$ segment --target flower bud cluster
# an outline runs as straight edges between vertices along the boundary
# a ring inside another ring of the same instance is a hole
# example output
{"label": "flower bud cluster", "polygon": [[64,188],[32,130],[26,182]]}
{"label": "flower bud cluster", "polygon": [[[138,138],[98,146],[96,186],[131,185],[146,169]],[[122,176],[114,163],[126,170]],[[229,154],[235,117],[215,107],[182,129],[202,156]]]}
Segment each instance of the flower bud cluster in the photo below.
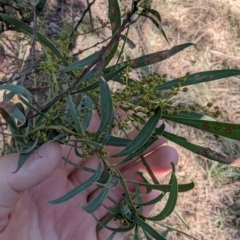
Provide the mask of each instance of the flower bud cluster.
{"label": "flower bud cluster", "polygon": [[51,125],[54,119],[58,117],[61,109],[65,103],[66,102],[66,98],[64,98],[62,99],[55,104],[54,107],[53,107],[45,114],[46,122],[45,120],[45,125]]}

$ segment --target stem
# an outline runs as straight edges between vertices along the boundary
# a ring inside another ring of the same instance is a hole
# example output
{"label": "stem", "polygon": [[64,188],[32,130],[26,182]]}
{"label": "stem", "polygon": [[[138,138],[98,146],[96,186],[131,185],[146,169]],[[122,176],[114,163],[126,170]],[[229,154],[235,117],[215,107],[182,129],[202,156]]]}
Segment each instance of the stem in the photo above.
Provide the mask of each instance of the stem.
{"label": "stem", "polygon": [[130,25],[128,25],[127,30],[127,31],[126,35],[125,40],[122,47],[117,60],[116,64],[118,64],[119,61],[124,49],[127,38],[129,31]]}
{"label": "stem", "polygon": [[37,127],[32,130],[29,134],[29,135],[33,134],[38,131],[41,130],[52,129],[66,132],[66,133],[77,136],[78,134],[76,132],[72,131],[67,128],[63,126],[59,126],[51,125],[47,126],[44,125]]}
{"label": "stem", "polygon": [[72,38],[74,34],[77,30],[77,29],[82,22],[87,12],[90,11],[91,6],[95,3],[96,0],[93,0],[92,2],[88,4],[88,6],[84,12],[82,16],[79,20],[75,27],[70,36],[70,38]]}
{"label": "stem", "polygon": [[[134,2],[134,6],[132,12],[128,13],[126,19],[124,19],[122,25],[106,46],[102,48],[97,56],[89,66],[85,68],[79,78],[67,89],[56,97],[41,109],[41,112],[45,112],[53,105],[58,101],[63,98],[66,94],[70,93],[72,90],[76,88],[76,86],[82,79],[90,70],[94,66],[100,61],[102,61],[103,56],[108,53],[112,47],[116,42],[117,41],[119,41],[120,35],[125,29],[128,23],[130,23],[132,17],[135,13],[138,10],[137,5],[139,2],[139,0],[138,0]],[[39,115],[39,113],[35,113],[35,114],[29,117],[28,119],[30,119]]]}
{"label": "stem", "polygon": [[[91,30],[94,28],[93,23],[93,21],[91,11],[91,5],[89,9],[89,14],[91,26]],[[89,0],[87,0],[87,5],[89,6],[90,5]]]}

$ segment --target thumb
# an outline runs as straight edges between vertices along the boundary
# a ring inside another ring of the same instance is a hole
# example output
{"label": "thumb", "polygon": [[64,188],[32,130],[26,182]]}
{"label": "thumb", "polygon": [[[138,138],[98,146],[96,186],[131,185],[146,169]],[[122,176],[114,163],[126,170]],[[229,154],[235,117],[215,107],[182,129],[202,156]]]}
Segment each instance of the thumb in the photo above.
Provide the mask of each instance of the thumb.
{"label": "thumb", "polygon": [[29,157],[17,173],[12,173],[16,170],[18,161],[18,154],[11,154],[3,156],[0,160],[0,221],[7,217],[11,212],[14,207],[21,197],[25,190],[32,188],[40,183],[51,175],[56,169],[60,161],[62,152],[60,144],[56,142],[51,142],[53,143],[44,144],[33,153]]}

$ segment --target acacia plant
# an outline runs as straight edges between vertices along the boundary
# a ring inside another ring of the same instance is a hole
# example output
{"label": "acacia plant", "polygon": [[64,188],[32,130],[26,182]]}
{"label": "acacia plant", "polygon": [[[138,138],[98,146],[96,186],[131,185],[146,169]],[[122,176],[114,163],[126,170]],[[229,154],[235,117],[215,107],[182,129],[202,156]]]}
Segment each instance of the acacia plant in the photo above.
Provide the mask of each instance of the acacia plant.
{"label": "acacia plant", "polygon": [[[194,106],[188,107],[183,104],[174,105],[172,99],[180,92],[187,94],[189,85],[212,81],[240,74],[240,70],[236,69],[218,70],[194,73],[189,73],[176,79],[168,80],[167,75],[154,73],[144,77],[140,81],[131,76],[131,72],[138,69],[164,60],[195,44],[187,43],[173,47],[168,50],[160,51],[132,59],[123,58],[125,49],[135,45],[128,36],[129,30],[140,18],[149,18],[167,42],[167,38],[161,26],[161,18],[159,13],[150,7],[148,1],[135,0],[127,8],[121,9],[118,0],[109,0],[107,21],[98,21],[98,28],[110,28],[112,33],[100,50],[80,60],[75,60],[71,51],[75,40],[79,33],[78,28],[82,26],[87,13],[91,13],[91,7],[95,1],[90,2],[79,22],[64,22],[58,35],[53,37],[45,32],[44,23],[48,6],[44,0],[38,0],[31,4],[27,1],[1,1],[0,10],[1,32],[9,29],[24,33],[28,36],[32,48],[34,50],[37,42],[41,44],[41,54],[30,51],[30,64],[24,65],[17,78],[2,79],[0,89],[4,91],[3,100],[0,104],[1,114],[9,127],[14,144],[11,150],[19,153],[19,159],[16,172],[22,167],[32,152],[42,144],[53,141],[72,146],[77,156],[87,160],[91,155],[96,154],[99,159],[98,169],[82,168],[76,165],[79,171],[89,171],[93,174],[88,180],[57,199],[49,200],[49,204],[60,204],[81,193],[93,184],[97,184],[102,187],[101,192],[86,205],[81,207],[89,214],[93,214],[102,205],[105,198],[113,202],[116,207],[109,209],[109,213],[101,222],[96,218],[99,224],[98,231],[105,227],[113,232],[108,238],[112,240],[117,232],[125,232],[134,229],[134,239],[140,239],[138,230],[142,229],[147,239],[165,239],[162,233],[159,233],[145,221],[160,221],[170,215],[174,210],[177,200],[178,193],[191,190],[194,186],[193,182],[186,184],[178,184],[173,164],[171,176],[168,184],[162,184],[157,180],[143,155],[144,151],[159,138],[163,137],[187,149],[192,152],[223,164],[238,165],[239,161],[235,157],[225,156],[210,149],[188,142],[185,138],[165,131],[164,120],[175,122],[220,136],[239,141],[240,137],[240,125],[216,121],[221,111],[211,111],[212,103],[207,103],[202,109]],[[144,177],[144,182],[130,181],[136,185],[135,192],[129,192],[127,185],[128,180],[124,178],[116,167],[137,158],[141,159],[146,167],[150,177]],[[167,197],[165,207],[153,217],[144,216],[141,207],[159,202]],[[104,150],[104,146],[121,146],[125,149],[110,157],[126,157],[121,161],[113,165],[108,162],[108,153]],[[125,192],[125,197],[119,204],[108,196],[109,191],[121,184]],[[159,196],[148,203],[143,203],[140,186],[145,186],[149,192],[154,189],[159,191]],[[89,131],[88,127],[94,112],[99,115],[101,120],[99,128],[96,132]],[[127,134],[133,125],[140,131],[134,139],[128,139]],[[108,222],[113,219],[120,219],[120,227],[115,229],[108,226]],[[110,80],[118,83],[121,87],[116,91],[112,91],[108,84]],[[94,32],[96,22],[90,18],[91,28],[89,32]],[[116,129],[125,133],[123,137],[115,136]],[[25,81],[32,78],[32,87],[26,86]],[[125,112],[125,119],[118,115],[119,109]],[[15,95],[20,101],[15,104],[12,100]],[[70,159],[62,158],[68,164],[72,164]],[[161,118],[162,126],[156,126]],[[88,34],[85,28],[83,34]]]}

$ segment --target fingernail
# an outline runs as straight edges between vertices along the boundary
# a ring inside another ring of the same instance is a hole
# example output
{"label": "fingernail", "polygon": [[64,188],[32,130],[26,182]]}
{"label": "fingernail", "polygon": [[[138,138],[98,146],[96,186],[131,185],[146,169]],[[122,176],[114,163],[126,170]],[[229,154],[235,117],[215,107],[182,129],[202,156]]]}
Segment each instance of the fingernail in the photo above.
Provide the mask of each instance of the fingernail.
{"label": "fingernail", "polygon": [[35,157],[38,159],[43,159],[48,154],[50,146],[50,143],[45,143],[47,144],[44,144],[36,150],[34,152]]}

